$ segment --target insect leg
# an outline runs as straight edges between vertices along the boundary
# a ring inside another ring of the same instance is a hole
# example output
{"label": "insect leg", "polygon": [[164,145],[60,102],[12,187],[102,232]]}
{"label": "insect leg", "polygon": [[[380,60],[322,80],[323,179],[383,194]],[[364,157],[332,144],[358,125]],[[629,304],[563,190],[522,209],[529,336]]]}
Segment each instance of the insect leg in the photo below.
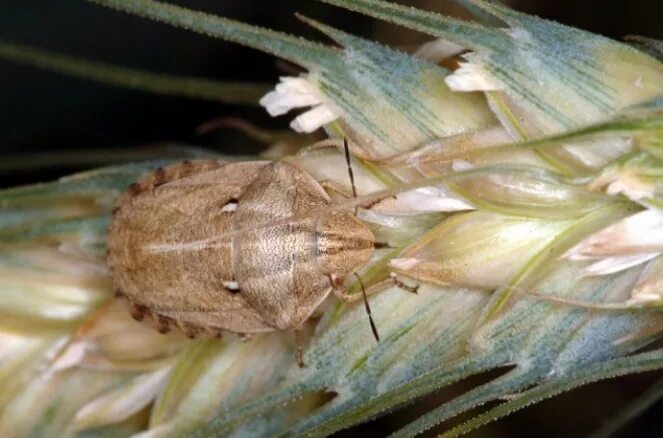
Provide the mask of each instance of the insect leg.
{"label": "insect leg", "polygon": [[348,199],[352,198],[352,194],[342,185],[332,180],[324,180],[319,183],[323,189],[329,193],[335,193],[340,196],[344,198]]}
{"label": "insect leg", "polygon": [[[394,275],[390,275],[389,277],[365,287],[365,292],[366,296],[369,296],[395,286],[412,293],[418,293],[419,285],[413,287],[405,284]],[[332,291],[336,297],[346,302],[351,303],[363,299],[362,294],[356,293],[349,293],[343,288],[333,288]]]}
{"label": "insect leg", "polygon": [[152,312],[152,323],[158,332],[164,334],[170,332],[171,328],[172,319],[163,316]]}
{"label": "insect leg", "polygon": [[332,287],[332,291],[336,297],[346,302],[350,303],[363,298],[366,312],[368,316],[372,332],[377,342],[379,342],[380,338],[374,321],[372,315],[368,300],[368,296],[382,291],[394,286],[396,286],[412,293],[417,293],[419,286],[413,287],[406,285],[398,279],[395,274],[390,275],[389,277],[379,282],[372,284],[366,289],[358,274],[354,273],[360,285],[362,293],[360,294],[355,293],[351,294],[341,287]]}
{"label": "insect leg", "polygon": [[204,331],[200,327],[187,323],[178,319],[175,319],[174,322],[178,329],[186,336],[191,339],[198,337]]}
{"label": "insect leg", "polygon": [[420,285],[418,284],[415,286],[411,286],[407,285],[400,280],[395,273],[391,273],[388,279],[391,281],[393,281],[393,285],[396,286],[401,289],[414,294],[418,294],[418,292]]}
{"label": "insect leg", "polygon": [[149,312],[149,309],[145,306],[135,303],[131,302],[130,312],[133,318],[138,321],[142,321]]}

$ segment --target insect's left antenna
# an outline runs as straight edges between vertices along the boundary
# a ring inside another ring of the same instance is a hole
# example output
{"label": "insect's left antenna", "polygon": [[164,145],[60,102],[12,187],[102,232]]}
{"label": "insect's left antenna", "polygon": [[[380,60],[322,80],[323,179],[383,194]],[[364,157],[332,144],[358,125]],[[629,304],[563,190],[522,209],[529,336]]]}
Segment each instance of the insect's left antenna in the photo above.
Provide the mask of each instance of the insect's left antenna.
{"label": "insect's left antenna", "polygon": [[377,342],[379,342],[380,338],[374,321],[372,315],[371,308],[370,308],[365,287],[359,275],[355,273],[355,275],[360,285],[362,292],[365,307],[369,320],[372,332]]}

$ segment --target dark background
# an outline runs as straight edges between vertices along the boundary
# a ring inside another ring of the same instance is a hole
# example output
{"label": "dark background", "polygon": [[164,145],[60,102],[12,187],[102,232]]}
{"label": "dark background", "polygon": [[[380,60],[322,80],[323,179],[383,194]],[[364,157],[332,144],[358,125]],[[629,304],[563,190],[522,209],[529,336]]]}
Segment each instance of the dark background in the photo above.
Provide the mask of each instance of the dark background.
{"label": "dark background", "polygon": [[[251,153],[250,145],[224,133],[196,136],[193,129],[201,123],[219,116],[230,115],[242,117],[268,128],[285,128],[291,117],[272,119],[261,109],[155,95],[91,83],[0,61],[0,162],[24,153],[42,153],[60,150],[131,147],[166,141],[194,144],[234,153]],[[81,0],[0,0],[0,38],[87,58],[160,72],[233,80],[274,82],[280,73],[274,59],[258,52],[100,7]],[[644,390],[657,376],[644,375],[598,384],[540,404],[480,430],[474,436],[585,436],[597,427],[601,420],[614,414],[626,402]],[[425,36],[309,0],[180,0],[173,3],[313,38],[320,36],[293,17],[293,12],[300,12],[345,30],[390,44],[411,45],[425,41]],[[663,0],[608,1],[598,0],[513,0],[508,3],[520,10],[615,38],[630,34],[663,38]],[[49,179],[78,169],[71,166],[30,169],[0,172],[0,187]],[[395,415],[355,430],[356,434],[369,433],[380,436],[448,394],[428,398],[416,404],[399,417]],[[660,403],[622,432],[623,436],[661,436]],[[463,13],[451,0],[420,0],[401,3],[458,15]]]}

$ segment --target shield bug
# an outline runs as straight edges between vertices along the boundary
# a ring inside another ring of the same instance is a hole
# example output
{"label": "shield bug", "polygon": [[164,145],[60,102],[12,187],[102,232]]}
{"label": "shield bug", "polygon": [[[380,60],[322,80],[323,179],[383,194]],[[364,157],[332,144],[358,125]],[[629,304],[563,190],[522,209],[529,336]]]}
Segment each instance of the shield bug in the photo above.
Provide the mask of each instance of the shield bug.
{"label": "shield bug", "polygon": [[[162,333],[176,327],[191,337],[207,334],[219,335],[223,330],[245,335],[277,330],[298,329],[332,291],[341,299],[353,301],[357,294],[348,295],[343,288],[345,278],[360,269],[370,258],[376,245],[371,230],[350,212],[336,211],[323,215],[306,217],[305,211],[331,205],[331,199],[320,184],[306,171],[287,161],[265,162],[185,161],[153,171],[130,186],[116,204],[109,227],[107,260],[117,291],[131,302],[133,317],[150,323]],[[389,280],[363,290],[363,296],[398,282]],[[301,344],[298,340],[298,359],[301,365]],[[295,221],[282,221],[293,216],[304,217]],[[377,339],[377,333],[371,319],[371,325]]]}

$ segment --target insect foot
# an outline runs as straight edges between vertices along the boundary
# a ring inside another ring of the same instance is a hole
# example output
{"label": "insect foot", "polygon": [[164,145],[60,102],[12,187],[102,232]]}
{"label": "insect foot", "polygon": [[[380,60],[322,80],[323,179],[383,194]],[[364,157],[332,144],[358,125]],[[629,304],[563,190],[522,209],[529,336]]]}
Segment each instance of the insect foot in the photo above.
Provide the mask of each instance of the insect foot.
{"label": "insect foot", "polygon": [[319,183],[309,174],[294,164],[285,161],[265,162],[186,161],[156,170],[133,184],[117,203],[109,226],[107,260],[115,285],[133,304],[133,317],[150,322],[161,331],[180,329],[190,336],[225,331],[246,335],[299,328],[335,287],[330,278],[344,279],[365,265],[373,253],[375,244],[372,232],[349,211],[334,211],[327,214],[307,215],[307,211],[331,206],[331,200]]}

